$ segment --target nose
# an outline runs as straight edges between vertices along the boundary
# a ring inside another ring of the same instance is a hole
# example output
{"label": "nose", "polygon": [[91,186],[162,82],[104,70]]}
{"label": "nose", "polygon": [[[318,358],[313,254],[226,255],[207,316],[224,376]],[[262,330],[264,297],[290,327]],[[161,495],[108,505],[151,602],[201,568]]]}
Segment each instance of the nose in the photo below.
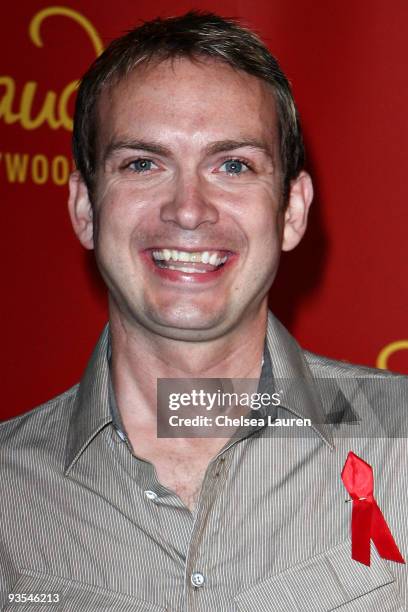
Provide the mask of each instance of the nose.
{"label": "nose", "polygon": [[215,224],[219,218],[218,210],[210,194],[211,188],[205,183],[205,179],[196,174],[192,173],[188,175],[180,175],[174,187],[174,191],[162,206],[161,211],[161,220],[167,222],[172,222],[184,229],[193,230],[206,223]]}

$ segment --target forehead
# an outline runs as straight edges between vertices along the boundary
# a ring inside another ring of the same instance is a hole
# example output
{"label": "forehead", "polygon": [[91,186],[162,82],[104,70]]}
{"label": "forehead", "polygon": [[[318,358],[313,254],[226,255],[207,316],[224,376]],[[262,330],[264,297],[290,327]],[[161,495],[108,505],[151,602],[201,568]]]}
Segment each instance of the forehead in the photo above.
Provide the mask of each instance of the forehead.
{"label": "forehead", "polygon": [[221,139],[252,138],[262,139],[275,149],[278,131],[274,92],[266,82],[242,71],[234,69],[224,62],[207,58],[192,60],[185,58],[175,58],[135,69],[130,74],[102,93],[99,103],[99,144],[105,147],[115,138],[132,137],[151,137],[159,140],[170,139],[175,143],[187,139],[190,144],[197,143],[207,144]]}

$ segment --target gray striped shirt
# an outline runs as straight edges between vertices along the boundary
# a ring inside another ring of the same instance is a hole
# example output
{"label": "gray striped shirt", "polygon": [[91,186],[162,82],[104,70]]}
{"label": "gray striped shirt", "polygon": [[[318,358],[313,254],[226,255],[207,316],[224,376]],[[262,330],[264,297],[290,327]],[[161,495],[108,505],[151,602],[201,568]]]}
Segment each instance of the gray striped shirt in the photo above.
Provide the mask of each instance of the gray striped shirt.
{"label": "gray striped shirt", "polygon": [[[134,455],[113,424],[109,401],[108,328],[103,332],[80,385],[33,411],[0,425],[0,606],[2,610],[143,611],[201,612],[264,611],[407,611],[408,585],[406,566],[381,559],[373,546],[370,568],[351,560],[350,539],[351,505],[339,475],[350,449],[373,466],[376,498],[404,558],[408,558],[407,481],[407,378],[329,360],[302,351],[285,329],[270,315],[266,339],[274,378],[282,380],[296,380],[294,398],[279,412],[311,419],[313,426],[305,436],[273,433],[267,427],[248,432],[232,441],[208,466],[195,512],[191,514],[174,492],[163,487],[157,479],[153,465]],[[369,428],[385,420],[394,424],[382,437]],[[357,418],[360,435],[354,433],[349,414]],[[26,599],[34,595],[53,596],[56,601]],[[384,393],[371,392],[379,381]],[[323,393],[317,381],[328,380]]]}

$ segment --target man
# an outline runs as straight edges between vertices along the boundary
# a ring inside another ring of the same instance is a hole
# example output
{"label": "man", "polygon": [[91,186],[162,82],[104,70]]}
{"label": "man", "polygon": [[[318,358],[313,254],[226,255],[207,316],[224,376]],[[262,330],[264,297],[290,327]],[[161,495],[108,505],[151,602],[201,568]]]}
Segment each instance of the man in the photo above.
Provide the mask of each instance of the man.
{"label": "man", "polygon": [[[407,386],[401,378],[335,362],[302,351],[267,309],[267,295],[276,273],[281,251],[293,249],[303,237],[313,193],[310,176],[303,170],[303,148],[299,121],[287,80],[275,60],[252,32],[214,15],[191,13],[181,17],[149,22],[112,43],[86,74],[79,89],[74,128],[74,151],[78,169],[70,180],[69,210],[75,232],[84,247],[93,250],[109,292],[109,326],[102,335],[80,385],[29,414],[1,425],[2,452],[0,554],[1,605],[8,609],[42,609],[41,605],[66,610],[195,610],[199,611],[266,610],[402,610],[407,608],[407,577],[404,563],[383,560],[373,547],[370,567],[351,558],[350,533],[351,505],[340,475],[350,449],[374,468],[377,497],[402,556],[407,553],[406,502],[406,467],[406,444],[397,437],[406,421],[399,417],[383,437],[350,427],[382,422],[385,411],[400,405]],[[234,434],[157,437],[157,380],[180,379],[259,379],[259,391],[278,389],[283,398],[269,422],[239,426]],[[283,415],[312,423],[304,435],[274,433],[273,427]],[[377,381],[383,391],[379,406]]]}

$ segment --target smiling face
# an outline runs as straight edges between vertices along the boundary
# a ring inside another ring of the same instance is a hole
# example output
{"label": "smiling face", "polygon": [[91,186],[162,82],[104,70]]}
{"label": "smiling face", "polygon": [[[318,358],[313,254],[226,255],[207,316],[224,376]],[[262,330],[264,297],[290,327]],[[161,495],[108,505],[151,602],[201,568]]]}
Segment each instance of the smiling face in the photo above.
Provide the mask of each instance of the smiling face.
{"label": "smiling face", "polygon": [[97,262],[110,293],[111,316],[118,317],[125,324],[134,324],[165,337],[186,340],[205,340],[222,336],[249,319],[264,318],[268,292],[276,273],[282,247],[289,250],[299,242],[305,226],[307,175],[295,182],[287,210],[283,210],[278,130],[273,93],[265,82],[218,61],[207,59],[193,62],[184,58],[138,69],[102,95],[99,108],[98,160],[93,219],[84,183],[76,176],[71,181],[71,214],[76,231],[84,246],[95,249]]}

